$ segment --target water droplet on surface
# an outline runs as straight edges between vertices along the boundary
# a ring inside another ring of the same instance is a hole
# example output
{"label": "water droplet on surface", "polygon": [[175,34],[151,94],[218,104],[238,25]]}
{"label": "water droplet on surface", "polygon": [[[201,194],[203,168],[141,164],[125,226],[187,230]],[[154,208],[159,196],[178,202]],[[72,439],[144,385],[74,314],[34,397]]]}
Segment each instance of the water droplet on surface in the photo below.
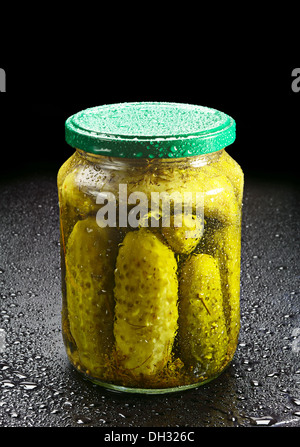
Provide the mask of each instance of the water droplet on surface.
{"label": "water droplet on surface", "polygon": [[260,385],[260,382],[256,380],[251,380],[250,382],[252,386],[256,386],[255,387]]}
{"label": "water droplet on surface", "polygon": [[267,377],[277,377],[279,374],[279,372],[275,372],[267,374]]}
{"label": "water droplet on surface", "polygon": [[20,386],[24,389],[29,390],[35,389],[38,385],[35,383],[27,381],[29,382],[27,382],[23,381],[25,382],[20,382]]}
{"label": "water droplet on surface", "polygon": [[6,388],[10,388],[15,386],[15,384],[11,381],[7,379],[5,379],[1,381],[2,385],[2,387]]}
{"label": "water droplet on surface", "polygon": [[63,403],[63,407],[66,408],[71,408],[72,407],[72,403],[68,401],[66,401]]}
{"label": "water droplet on surface", "polygon": [[274,418],[270,416],[264,416],[262,417],[250,417],[250,421],[252,425],[259,426],[268,426],[272,425],[278,421]]}
{"label": "water droplet on surface", "polygon": [[11,418],[12,417],[15,418],[19,417],[19,414],[17,412],[13,411],[10,413]]}
{"label": "water droplet on surface", "polygon": [[292,398],[292,401],[295,405],[300,406],[300,399],[296,398]]}
{"label": "water droplet on surface", "polygon": [[13,371],[14,375],[18,378],[21,379],[25,379],[26,377],[27,376],[17,371]]}
{"label": "water droplet on surface", "polygon": [[91,419],[87,417],[82,417],[82,416],[80,417],[76,420],[77,424],[81,424],[79,425],[85,424],[89,424],[91,421]]}
{"label": "water droplet on surface", "polygon": [[47,408],[47,404],[43,403],[42,402],[39,406],[39,412],[41,410],[45,410]]}
{"label": "water droplet on surface", "polygon": [[9,368],[10,367],[6,364],[2,363],[0,363],[0,370],[4,371],[5,370]]}

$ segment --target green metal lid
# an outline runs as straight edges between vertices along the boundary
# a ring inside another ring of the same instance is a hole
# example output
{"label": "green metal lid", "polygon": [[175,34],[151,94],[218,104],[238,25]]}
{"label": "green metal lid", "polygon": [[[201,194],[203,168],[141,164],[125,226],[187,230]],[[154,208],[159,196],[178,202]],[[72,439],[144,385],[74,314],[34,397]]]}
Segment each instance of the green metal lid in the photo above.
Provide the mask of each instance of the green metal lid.
{"label": "green metal lid", "polygon": [[131,102],[127,103],[111,104],[86,109],[73,115],[66,120],[65,127],[65,135],[67,143],[74,147],[90,153],[114,157],[137,158],[176,158],[206,154],[220,150],[234,142],[235,138],[235,121],[229,116],[217,110],[197,105],[167,102]]}

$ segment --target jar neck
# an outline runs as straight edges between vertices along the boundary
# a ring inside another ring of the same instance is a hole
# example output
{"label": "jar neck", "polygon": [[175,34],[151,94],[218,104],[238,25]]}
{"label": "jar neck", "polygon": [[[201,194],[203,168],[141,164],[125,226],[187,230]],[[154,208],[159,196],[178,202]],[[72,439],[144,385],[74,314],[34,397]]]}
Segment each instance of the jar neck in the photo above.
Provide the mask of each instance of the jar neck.
{"label": "jar neck", "polygon": [[75,149],[78,156],[90,163],[94,165],[97,165],[102,168],[118,169],[135,168],[147,168],[159,166],[169,167],[170,169],[175,168],[183,168],[187,166],[192,167],[198,167],[205,166],[211,163],[218,161],[224,149],[212,153],[195,156],[182,158],[155,158],[151,159],[145,158],[132,158],[110,157],[94,154],[79,149]]}

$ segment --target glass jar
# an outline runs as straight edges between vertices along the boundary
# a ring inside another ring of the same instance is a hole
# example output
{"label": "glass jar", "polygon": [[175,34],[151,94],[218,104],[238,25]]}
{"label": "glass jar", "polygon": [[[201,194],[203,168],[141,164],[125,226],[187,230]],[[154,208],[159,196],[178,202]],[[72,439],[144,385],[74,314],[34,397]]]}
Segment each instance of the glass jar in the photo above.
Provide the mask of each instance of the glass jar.
{"label": "glass jar", "polygon": [[237,346],[240,323],[240,276],[241,214],[243,190],[243,171],[224,149],[235,140],[235,121],[227,115],[214,109],[193,105],[173,103],[142,102],[105,105],[81,111],[66,120],[66,141],[77,150],[60,168],[58,175],[62,272],[62,329],[64,342],[69,359],[76,369],[95,383],[115,390],[140,393],[163,393],[199,386],[218,376],[231,361]]}

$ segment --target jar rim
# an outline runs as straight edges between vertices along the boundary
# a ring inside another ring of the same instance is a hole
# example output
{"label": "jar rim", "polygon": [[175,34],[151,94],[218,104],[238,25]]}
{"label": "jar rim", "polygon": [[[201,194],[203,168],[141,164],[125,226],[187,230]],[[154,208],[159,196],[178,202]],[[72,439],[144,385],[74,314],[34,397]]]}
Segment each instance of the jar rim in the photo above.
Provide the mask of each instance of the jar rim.
{"label": "jar rim", "polygon": [[133,158],[179,158],[211,153],[221,150],[234,142],[236,125],[234,120],[228,115],[218,110],[198,105],[170,102],[123,102],[125,103],[107,104],[89,108],[81,111],[69,117],[65,123],[65,139],[70,146],[95,154],[104,155],[112,157]]}

